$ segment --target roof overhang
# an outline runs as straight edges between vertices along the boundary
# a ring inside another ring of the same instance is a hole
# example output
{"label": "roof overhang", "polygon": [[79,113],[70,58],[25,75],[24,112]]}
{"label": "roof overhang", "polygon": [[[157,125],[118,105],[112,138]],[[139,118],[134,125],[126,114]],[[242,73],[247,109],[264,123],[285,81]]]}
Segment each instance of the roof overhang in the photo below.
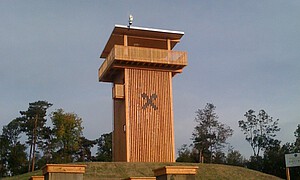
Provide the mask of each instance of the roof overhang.
{"label": "roof overhang", "polygon": [[181,38],[184,34],[184,32],[178,31],[166,30],[150,28],[139,27],[131,26],[130,27],[122,25],[115,25],[115,26],[101,54],[100,58],[106,58],[110,52],[114,45],[124,45],[124,35],[128,35],[127,36],[129,40],[128,45],[131,46],[140,46],[145,47],[162,49],[166,49],[167,46],[166,41],[170,39],[171,49],[179,42]]}

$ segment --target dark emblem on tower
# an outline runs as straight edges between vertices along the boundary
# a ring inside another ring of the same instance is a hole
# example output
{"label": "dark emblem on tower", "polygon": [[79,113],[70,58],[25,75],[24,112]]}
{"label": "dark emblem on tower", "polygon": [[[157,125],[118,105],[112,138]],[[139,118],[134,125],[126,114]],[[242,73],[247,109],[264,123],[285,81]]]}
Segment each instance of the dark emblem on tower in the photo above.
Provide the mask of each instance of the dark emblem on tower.
{"label": "dark emblem on tower", "polygon": [[146,103],[143,105],[142,109],[145,109],[149,106],[153,108],[155,110],[159,109],[158,108],[154,103],[153,101],[157,99],[157,95],[155,93],[150,95],[149,97],[146,93],[144,93],[140,95],[143,97],[141,98],[146,99]]}

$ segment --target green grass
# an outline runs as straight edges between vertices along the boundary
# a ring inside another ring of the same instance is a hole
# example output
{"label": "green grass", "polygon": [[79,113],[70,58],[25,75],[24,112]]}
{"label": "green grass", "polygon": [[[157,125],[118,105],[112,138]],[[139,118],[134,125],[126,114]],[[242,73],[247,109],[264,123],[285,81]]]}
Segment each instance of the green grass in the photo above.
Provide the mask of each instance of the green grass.
{"label": "green grass", "polygon": [[[133,163],[113,162],[109,163],[105,162],[91,162],[87,163],[79,163],[82,164],[86,164],[87,166],[86,172],[84,175],[84,180],[99,180],[103,179],[112,180],[119,180],[123,178],[132,177],[153,177],[153,169],[159,168],[168,165],[178,165],[178,166],[182,165],[199,166],[198,172],[196,175],[196,179],[211,180],[217,180],[221,179],[224,180],[228,179],[233,180],[243,179],[252,180],[275,180],[280,178],[259,172],[240,167],[224,165],[214,164],[205,164],[183,163]],[[4,178],[4,180],[27,180],[33,175],[42,175],[41,170],[29,173],[9,178]]]}

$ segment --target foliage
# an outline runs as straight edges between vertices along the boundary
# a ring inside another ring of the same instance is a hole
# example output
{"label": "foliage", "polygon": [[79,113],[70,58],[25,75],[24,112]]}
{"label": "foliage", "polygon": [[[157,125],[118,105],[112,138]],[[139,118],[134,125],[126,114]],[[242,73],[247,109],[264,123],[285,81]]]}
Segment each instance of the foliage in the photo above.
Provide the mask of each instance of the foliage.
{"label": "foliage", "polygon": [[[264,172],[265,173],[271,174],[282,178],[286,178],[286,177],[285,154],[296,153],[294,143],[287,143],[281,146],[279,140],[273,139],[268,142],[268,146],[266,147],[264,152],[263,157],[259,156],[251,156],[249,162],[246,164],[248,168]],[[294,168],[290,168],[290,171],[291,179],[299,179],[300,175],[299,169],[300,167],[296,167]]]}
{"label": "foliage", "polygon": [[263,161],[263,166],[262,171],[266,173],[275,175],[282,178],[285,178],[285,154],[290,153],[288,146],[288,144],[285,145],[281,147],[280,145],[280,141],[276,140],[275,140],[271,142],[264,152]]}
{"label": "foliage", "polygon": [[193,153],[189,148],[187,144],[183,144],[179,150],[178,151],[178,159],[177,157],[176,162],[194,162],[195,160],[195,158],[193,158]]}
{"label": "foliage", "polygon": [[246,165],[248,167],[246,168],[252,169],[257,171],[261,171],[262,173],[263,169],[263,157],[259,156],[250,156],[250,158]]}
{"label": "foliage", "polygon": [[296,152],[300,152],[300,124],[298,124],[297,128],[294,133],[295,137],[296,137],[295,146],[295,150]]}
{"label": "foliage", "polygon": [[9,146],[8,143],[8,139],[6,139],[1,133],[0,138],[0,177],[3,177],[7,176],[8,171],[7,168],[7,154],[8,154],[7,150]]}
{"label": "foliage", "polygon": [[225,153],[220,150],[217,150],[214,155],[214,157],[212,161],[212,163],[219,164],[225,164],[226,162],[226,158]]}
{"label": "foliage", "polygon": [[259,156],[261,151],[266,149],[270,144],[270,142],[274,140],[274,138],[276,135],[275,133],[281,129],[278,127],[278,123],[279,119],[275,120],[267,114],[264,110],[260,110],[257,116],[255,115],[255,111],[250,109],[245,114],[246,120],[242,120],[238,121],[239,125],[239,126],[245,135],[246,136],[245,140],[249,142],[253,151],[253,155],[255,156]]}
{"label": "foliage", "polygon": [[92,147],[97,144],[97,141],[95,140],[89,140],[84,137],[80,137],[80,141],[79,148],[77,154],[78,156],[77,161],[79,162],[92,161],[93,159],[92,155],[91,150]]}
{"label": "foliage", "polygon": [[13,146],[9,148],[9,155],[7,160],[8,164],[8,168],[10,172],[10,175],[14,176],[15,175],[22,174],[28,171],[26,167],[27,167],[26,165],[28,164],[26,150],[26,146],[24,145],[19,142]]}
{"label": "foliage", "polygon": [[226,159],[226,164],[230,165],[239,166],[244,166],[245,161],[243,156],[241,155],[239,151],[235,150],[233,150],[231,149],[228,153]]}
{"label": "foliage", "polygon": [[[265,149],[264,153],[260,170],[265,173],[271,174],[286,179],[286,175],[285,154],[295,153],[294,143],[287,143],[281,146],[280,141],[276,140],[272,140],[269,144],[267,148]],[[290,168],[290,173],[291,179],[299,179],[300,175],[299,171],[300,167],[296,167],[294,168]],[[254,168],[252,167],[252,169],[256,169]]]}
{"label": "foliage", "polygon": [[[12,176],[26,172],[28,169],[32,171],[35,169],[43,167],[46,163],[61,163],[78,162],[91,161],[96,159],[92,155],[91,148],[98,143],[101,147],[98,148],[98,159],[105,161],[111,161],[112,157],[111,153],[112,149],[112,133],[102,135],[98,140],[89,140],[82,135],[82,119],[74,113],[66,113],[63,109],[59,109],[51,113],[52,126],[46,126],[46,115],[48,108],[53,105],[45,101],[37,101],[33,103],[29,103],[29,107],[27,111],[21,111],[21,117],[14,119],[7,125],[3,127],[3,132],[0,136],[0,177]],[[27,139],[24,138],[29,147],[28,151],[26,146],[20,142],[21,135],[25,135]],[[29,157],[27,156],[26,152],[29,152]]]}
{"label": "foliage", "polygon": [[57,150],[54,157],[53,157],[57,163],[65,163],[74,162],[76,155],[76,153],[79,149],[82,133],[83,128],[81,124],[82,124],[82,119],[78,117],[75,113],[66,113],[61,109],[59,109],[52,113],[51,118],[53,125],[53,133],[54,137],[52,142],[56,144],[54,146]]}
{"label": "foliage", "polygon": [[52,159],[55,152],[56,146],[54,138],[53,128],[52,130],[50,127],[46,127],[44,128],[44,132],[42,135],[42,140],[43,138],[42,144],[39,145],[39,148],[42,150],[43,154],[43,155],[38,161],[37,167],[40,168],[47,164],[48,163],[55,163]]}
{"label": "foliage", "polygon": [[97,142],[98,147],[96,155],[97,155],[96,158],[97,161],[111,162],[112,160],[112,131],[111,133],[103,134],[100,137],[100,138],[96,140]]}
{"label": "foliage", "polygon": [[12,120],[8,125],[3,127],[3,131],[1,137],[1,165],[1,176],[17,175],[26,172],[27,158],[26,150],[26,146],[19,141],[21,132],[20,121],[21,120],[17,118],[17,119]]}
{"label": "foliage", "polygon": [[43,135],[45,132],[45,126],[47,119],[45,118],[46,116],[47,109],[52,106],[52,104],[47,102],[48,101],[36,101],[38,102],[29,103],[29,107],[27,111],[19,111],[22,116],[20,119],[22,130],[22,131],[26,133],[28,140],[25,142],[30,146],[29,161],[31,164],[29,163],[28,167],[28,171],[32,170],[33,172],[35,168],[35,165],[36,146],[42,146],[42,139]]}
{"label": "foliage", "polygon": [[[300,153],[300,124],[298,124],[297,128],[294,133],[294,135],[296,138],[295,143],[292,144],[294,145],[290,145],[289,148],[290,152],[293,153]],[[290,168],[290,170],[291,178],[300,179],[300,167],[293,167],[295,168]]]}
{"label": "foliage", "polygon": [[219,122],[218,117],[215,112],[216,107],[212,104],[208,103],[205,107],[204,109],[199,109],[196,111],[196,115],[195,120],[198,124],[196,126],[192,135],[193,142],[194,144],[194,148],[198,150],[199,154],[200,157],[204,156],[204,162],[213,162],[213,159],[217,158],[217,153],[219,153],[224,146],[226,142],[227,138],[228,138],[233,135],[233,130],[228,126]]}

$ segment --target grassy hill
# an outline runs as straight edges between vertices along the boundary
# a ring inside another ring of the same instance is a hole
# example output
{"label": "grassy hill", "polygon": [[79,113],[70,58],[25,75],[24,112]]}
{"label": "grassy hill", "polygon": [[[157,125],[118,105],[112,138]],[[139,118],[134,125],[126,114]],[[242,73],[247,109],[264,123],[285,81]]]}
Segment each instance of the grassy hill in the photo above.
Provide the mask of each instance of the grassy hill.
{"label": "grassy hill", "polygon": [[[160,168],[166,165],[184,165],[199,166],[198,172],[196,176],[199,180],[203,179],[208,180],[232,179],[236,180],[240,179],[255,180],[276,180],[280,178],[259,172],[240,167],[224,165],[214,164],[205,164],[183,163],[127,163],[115,162],[111,163],[103,162],[91,162],[87,163],[79,163],[82,164],[86,164],[87,166],[86,172],[84,175],[84,180],[99,180],[103,179],[110,180],[119,180],[123,178],[132,177],[149,177],[153,176],[152,169]],[[41,170],[29,173],[14,177],[8,178],[4,178],[4,180],[27,180],[33,175],[42,175],[42,171]]]}

